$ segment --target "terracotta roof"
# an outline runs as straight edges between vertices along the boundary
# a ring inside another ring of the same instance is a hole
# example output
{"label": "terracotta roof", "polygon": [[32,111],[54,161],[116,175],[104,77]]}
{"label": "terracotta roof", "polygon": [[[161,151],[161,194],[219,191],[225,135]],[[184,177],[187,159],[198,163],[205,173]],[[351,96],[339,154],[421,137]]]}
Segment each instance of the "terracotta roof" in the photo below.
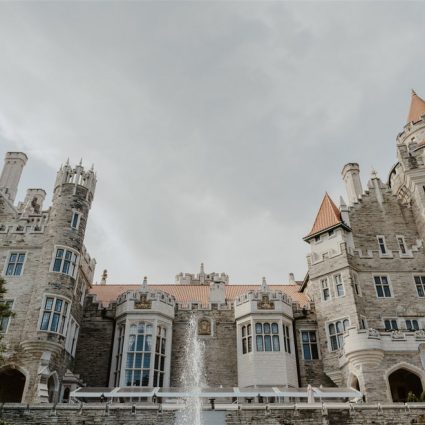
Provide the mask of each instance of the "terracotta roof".
{"label": "terracotta roof", "polygon": [[309,237],[322,231],[330,228],[342,223],[341,214],[338,208],[326,192],[323,199],[317,215],[313,226],[310,232],[304,239]]}
{"label": "terracotta roof", "polygon": [[419,120],[421,116],[425,114],[425,102],[422,98],[418,96],[414,90],[412,90],[411,104],[407,120],[407,123],[412,122],[418,121]]}
{"label": "terracotta roof", "polygon": [[[177,302],[183,303],[196,302],[204,305],[208,305],[209,299],[209,285],[191,285],[169,284],[157,284],[155,285],[148,285],[149,289],[162,291],[174,296]],[[111,302],[116,300],[120,294],[130,290],[136,290],[142,286],[133,284],[127,285],[105,284],[107,285],[94,284],[89,293],[96,295],[97,301],[101,302],[103,306],[107,306]],[[285,285],[267,285],[272,290],[279,290],[291,297],[293,301],[298,303],[302,306],[306,305],[310,302],[308,298],[304,293],[299,292],[300,284]],[[226,285],[226,300],[233,301],[237,296],[250,291],[260,289],[260,285],[256,284],[238,285],[229,285]]]}

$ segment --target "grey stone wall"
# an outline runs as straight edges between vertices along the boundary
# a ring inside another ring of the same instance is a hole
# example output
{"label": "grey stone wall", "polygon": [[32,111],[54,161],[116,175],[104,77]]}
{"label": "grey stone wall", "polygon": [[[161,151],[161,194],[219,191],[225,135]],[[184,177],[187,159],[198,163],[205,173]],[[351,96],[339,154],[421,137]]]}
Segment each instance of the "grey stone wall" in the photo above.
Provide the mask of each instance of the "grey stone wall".
{"label": "grey stone wall", "polygon": [[234,318],[234,309],[230,310],[177,310],[173,326],[171,365],[171,386],[180,386],[180,379],[182,367],[184,363],[184,344],[186,328],[191,314],[195,314],[200,318],[204,317],[208,319],[212,322],[212,336],[201,336],[205,344],[205,373],[208,386],[237,386],[237,360],[236,337],[236,324]]}
{"label": "grey stone wall", "polygon": [[[241,410],[226,411],[226,425],[233,425],[364,425],[370,424],[391,425],[425,424],[425,405],[412,405],[408,408],[402,405],[398,406],[385,406],[381,409],[376,405],[359,405],[352,408],[346,405],[335,406],[322,409],[320,405],[315,407],[303,405],[289,405],[272,406],[244,405]],[[26,407],[22,406],[5,405],[0,408],[0,419],[8,422],[12,425],[140,425],[174,425],[175,411],[161,411],[159,406],[127,405],[111,405],[107,411],[105,405],[87,405],[80,409],[78,405],[58,405],[54,410],[52,405]]]}
{"label": "grey stone wall", "polygon": [[113,304],[109,309],[103,308],[94,298],[92,294],[86,297],[84,313],[76,354],[74,372],[80,375],[80,377],[87,386],[97,386],[99,387],[108,386],[110,366],[115,324],[115,309]]}

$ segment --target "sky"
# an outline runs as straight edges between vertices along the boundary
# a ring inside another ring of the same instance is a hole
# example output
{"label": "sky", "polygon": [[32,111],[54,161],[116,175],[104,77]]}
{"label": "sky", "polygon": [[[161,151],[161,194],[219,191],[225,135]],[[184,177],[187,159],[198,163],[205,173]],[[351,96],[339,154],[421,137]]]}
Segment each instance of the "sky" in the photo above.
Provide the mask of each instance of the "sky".
{"label": "sky", "polygon": [[286,283],[290,272],[300,281],[307,272],[306,255],[310,249],[302,239],[309,231],[326,190],[337,203],[345,191],[340,172],[346,162],[359,162],[364,188],[374,167],[384,181],[396,160],[395,139],[406,122],[412,88],[425,97],[424,68],[425,4],[418,2],[272,2],[182,2],[45,2],[0,2],[0,156],[9,150],[26,152],[30,158],[23,173],[18,197],[22,200],[27,187],[44,187],[50,195],[45,206],[50,202],[56,171],[66,159],[90,167],[93,162],[99,179],[86,233],[86,246],[98,263],[94,280],[99,282],[102,269],[108,269],[108,283],[140,283],[146,274],[150,283],[172,283],[179,272],[197,273],[203,261],[207,272],[227,272],[231,283],[260,283],[263,275],[269,283]]}

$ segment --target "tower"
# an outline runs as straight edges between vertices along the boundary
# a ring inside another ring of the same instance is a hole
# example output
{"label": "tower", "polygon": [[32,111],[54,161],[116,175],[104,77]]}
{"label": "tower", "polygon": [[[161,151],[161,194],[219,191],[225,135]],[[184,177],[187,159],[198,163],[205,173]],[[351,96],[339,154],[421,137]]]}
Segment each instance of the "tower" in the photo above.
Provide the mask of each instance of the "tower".
{"label": "tower", "polygon": [[4,161],[4,166],[0,178],[0,191],[4,193],[6,198],[13,204],[15,200],[20,179],[23,169],[28,159],[26,154],[21,152],[7,152]]}
{"label": "tower", "polygon": [[[0,251],[5,262],[5,276],[8,296],[12,302],[14,314],[10,321],[9,331],[4,335],[7,346],[6,359],[12,369],[19,370],[25,386],[13,395],[13,401],[37,402],[58,401],[64,375],[73,375],[68,371],[73,363],[83,311],[84,296],[91,285],[96,261],[91,259],[84,246],[85,229],[95,190],[96,178],[93,170],[85,170],[81,163],[73,168],[67,162],[57,173],[51,208],[43,210],[43,203],[46,193],[41,189],[28,189],[25,200],[16,207],[12,206],[2,220],[6,220]],[[15,197],[20,173],[18,167],[27,159],[24,153],[6,154],[6,164],[2,174],[4,187],[3,196],[11,202]],[[0,376],[0,398],[2,391],[2,376]],[[9,164],[10,158],[15,158],[16,163]]]}

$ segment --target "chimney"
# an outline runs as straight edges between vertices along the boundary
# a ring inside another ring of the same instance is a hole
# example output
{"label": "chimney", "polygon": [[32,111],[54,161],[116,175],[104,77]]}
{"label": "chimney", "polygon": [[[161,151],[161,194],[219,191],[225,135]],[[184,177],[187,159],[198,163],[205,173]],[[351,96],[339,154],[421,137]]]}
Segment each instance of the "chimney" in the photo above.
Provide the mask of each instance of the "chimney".
{"label": "chimney", "polygon": [[289,273],[288,284],[292,285],[296,284],[295,280],[294,273]]}
{"label": "chimney", "polygon": [[19,183],[23,168],[25,165],[28,159],[25,153],[19,152],[7,152],[5,156],[3,169],[0,178],[0,191],[4,193],[6,197],[13,204],[15,200]]}
{"label": "chimney", "polygon": [[363,191],[359,174],[360,170],[359,168],[359,164],[355,163],[349,163],[344,166],[341,174],[345,183],[348,199],[348,204],[352,205],[357,202],[360,196],[362,195]]}
{"label": "chimney", "polygon": [[102,274],[101,277],[101,283],[99,284],[103,285],[106,285],[108,274],[106,269],[105,269]]}

